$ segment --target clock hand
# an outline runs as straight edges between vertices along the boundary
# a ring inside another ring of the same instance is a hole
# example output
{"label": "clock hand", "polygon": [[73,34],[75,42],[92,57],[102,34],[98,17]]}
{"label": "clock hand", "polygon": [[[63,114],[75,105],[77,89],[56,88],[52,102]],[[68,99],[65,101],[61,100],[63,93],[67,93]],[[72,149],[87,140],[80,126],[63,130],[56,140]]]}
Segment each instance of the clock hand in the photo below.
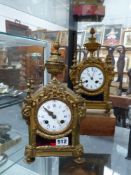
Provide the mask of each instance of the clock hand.
{"label": "clock hand", "polygon": [[92,76],[89,78],[92,80],[94,80],[94,76],[95,70],[93,70]]}
{"label": "clock hand", "polygon": [[92,76],[93,78],[94,76],[95,70],[94,69]]}
{"label": "clock hand", "polygon": [[87,75],[91,78],[91,76],[87,71]]}
{"label": "clock hand", "polygon": [[50,116],[53,115],[53,112],[48,110],[48,109],[43,106],[44,109]]}
{"label": "clock hand", "polygon": [[44,109],[48,114],[50,116],[54,119],[56,119],[57,122],[60,126],[61,124],[61,122],[59,120],[58,121],[56,116],[51,110],[50,112],[47,108],[43,107]]}
{"label": "clock hand", "polygon": [[56,114],[55,116],[53,112],[48,110],[48,109],[43,106],[44,109],[48,114],[50,116],[54,119],[56,119]]}
{"label": "clock hand", "polygon": [[87,73],[91,80],[93,80],[93,76],[91,76],[87,71]]}

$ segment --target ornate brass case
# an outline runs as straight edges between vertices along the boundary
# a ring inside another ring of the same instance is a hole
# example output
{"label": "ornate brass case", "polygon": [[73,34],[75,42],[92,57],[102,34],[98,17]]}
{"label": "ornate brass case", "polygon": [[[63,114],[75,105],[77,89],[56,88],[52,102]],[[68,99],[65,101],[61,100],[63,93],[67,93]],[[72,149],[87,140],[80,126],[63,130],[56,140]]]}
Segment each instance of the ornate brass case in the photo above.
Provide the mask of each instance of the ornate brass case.
{"label": "ornate brass case", "polygon": [[[32,89],[31,80],[28,84],[28,89],[27,96],[24,102],[22,110],[23,117],[26,121],[28,125],[29,131],[29,144],[26,146],[25,153],[26,158],[27,162],[32,162],[35,158],[37,156],[67,156],[72,155],[76,158],[80,158],[83,152],[83,148],[81,144],[80,146],[79,139],[79,125],[80,119],[86,116],[86,107],[84,101],[81,97],[77,95],[63,84],[61,83],[55,78],[56,72],[58,72],[59,68],[56,69],[56,66],[58,63],[61,64],[58,60],[52,64],[52,60],[49,60],[49,62],[47,62],[46,66],[50,72],[54,75],[50,83],[45,86],[42,87],[34,93],[32,93]],[[58,133],[48,132],[41,128],[37,119],[37,113],[40,106],[45,102],[52,99],[55,100],[59,100],[63,102],[70,108],[71,114],[71,120],[69,126],[64,130]],[[55,144],[56,139],[62,138],[64,137],[68,137],[69,139],[69,144],[64,146],[59,146]]]}
{"label": "ornate brass case", "polygon": [[[109,55],[107,55],[107,57],[103,59],[98,57],[94,56],[94,52],[98,49],[99,49],[100,45],[99,43],[95,42],[95,38],[93,36],[95,32],[94,33],[94,29],[91,29],[92,38],[89,38],[89,43],[86,43],[85,46],[90,53],[90,55],[79,63],[78,64],[76,60],[74,60],[74,63],[71,68],[70,73],[70,78],[73,84],[74,91],[79,94],[83,96],[86,100],[87,108],[94,109],[104,109],[107,111],[109,111],[111,107],[111,105],[109,101],[109,97],[111,81],[113,80],[114,74],[111,57],[110,59]],[[93,90],[89,90],[83,87],[82,83],[80,79],[81,72],[86,68],[88,68],[89,67],[96,67],[100,69],[103,72],[104,78],[103,84],[100,87],[100,88]],[[101,94],[103,99],[97,100],[97,97]],[[94,100],[93,98],[94,96]]]}

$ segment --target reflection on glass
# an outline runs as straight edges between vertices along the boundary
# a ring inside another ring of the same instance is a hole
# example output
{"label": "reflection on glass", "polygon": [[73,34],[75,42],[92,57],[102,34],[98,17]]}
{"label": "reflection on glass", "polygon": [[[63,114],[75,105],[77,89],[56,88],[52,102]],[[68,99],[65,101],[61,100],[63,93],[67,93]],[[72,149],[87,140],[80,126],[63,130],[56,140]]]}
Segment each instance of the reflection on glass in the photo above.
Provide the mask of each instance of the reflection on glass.
{"label": "reflection on glass", "polygon": [[4,5],[6,5],[10,7],[18,10],[29,14],[33,16],[37,17],[41,19],[43,19],[61,26],[68,28],[69,10],[69,0],[34,0],[27,0],[23,2],[24,1],[20,1],[14,0],[16,1],[4,0],[0,0],[0,3]]}

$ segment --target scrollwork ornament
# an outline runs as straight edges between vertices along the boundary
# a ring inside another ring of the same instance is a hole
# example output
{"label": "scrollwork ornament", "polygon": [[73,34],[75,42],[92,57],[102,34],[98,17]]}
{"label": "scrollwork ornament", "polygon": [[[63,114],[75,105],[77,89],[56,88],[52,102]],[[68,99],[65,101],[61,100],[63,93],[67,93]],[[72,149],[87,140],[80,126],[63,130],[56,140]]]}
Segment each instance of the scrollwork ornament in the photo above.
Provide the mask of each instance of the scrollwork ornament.
{"label": "scrollwork ornament", "polygon": [[22,110],[23,117],[26,121],[26,122],[29,126],[30,122],[31,110],[31,106],[26,105]]}

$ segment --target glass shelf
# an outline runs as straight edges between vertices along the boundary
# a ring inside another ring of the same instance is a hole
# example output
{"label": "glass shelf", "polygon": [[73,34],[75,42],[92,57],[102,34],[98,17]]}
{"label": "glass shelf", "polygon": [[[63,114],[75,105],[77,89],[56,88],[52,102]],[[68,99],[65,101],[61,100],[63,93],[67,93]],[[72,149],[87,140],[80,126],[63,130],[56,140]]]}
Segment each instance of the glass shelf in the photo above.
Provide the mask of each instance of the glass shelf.
{"label": "glass shelf", "polygon": [[[129,133],[129,129],[122,128],[120,127],[116,127],[114,137],[99,137],[83,135],[80,136],[80,141],[82,145],[83,143],[84,149],[84,156],[86,159],[86,163],[83,165],[75,165],[73,159],[69,157],[37,157],[35,161],[29,165],[25,161],[24,155],[25,147],[28,143],[28,135],[27,126],[21,115],[21,109],[19,105],[15,105],[8,108],[8,110],[4,108],[1,111],[0,115],[1,119],[1,122],[5,123],[6,121],[10,121],[12,125],[12,132],[18,134],[22,139],[16,144],[9,149],[4,153],[8,156],[8,160],[0,167],[0,175],[16,175],[20,172],[24,175],[31,175],[29,174],[36,175],[71,175],[76,171],[75,173],[79,173],[85,171],[91,174],[96,175],[124,175],[131,174],[130,161],[124,158],[127,156],[128,137]],[[13,115],[10,119],[10,112]],[[4,114],[4,118],[1,118]],[[20,123],[20,125],[17,124]]]}
{"label": "glass shelf", "polygon": [[35,39],[27,37],[14,35],[8,33],[0,32],[0,48],[7,47],[18,47],[22,46],[20,47],[25,46],[37,46],[46,47],[47,45],[47,41]]}

